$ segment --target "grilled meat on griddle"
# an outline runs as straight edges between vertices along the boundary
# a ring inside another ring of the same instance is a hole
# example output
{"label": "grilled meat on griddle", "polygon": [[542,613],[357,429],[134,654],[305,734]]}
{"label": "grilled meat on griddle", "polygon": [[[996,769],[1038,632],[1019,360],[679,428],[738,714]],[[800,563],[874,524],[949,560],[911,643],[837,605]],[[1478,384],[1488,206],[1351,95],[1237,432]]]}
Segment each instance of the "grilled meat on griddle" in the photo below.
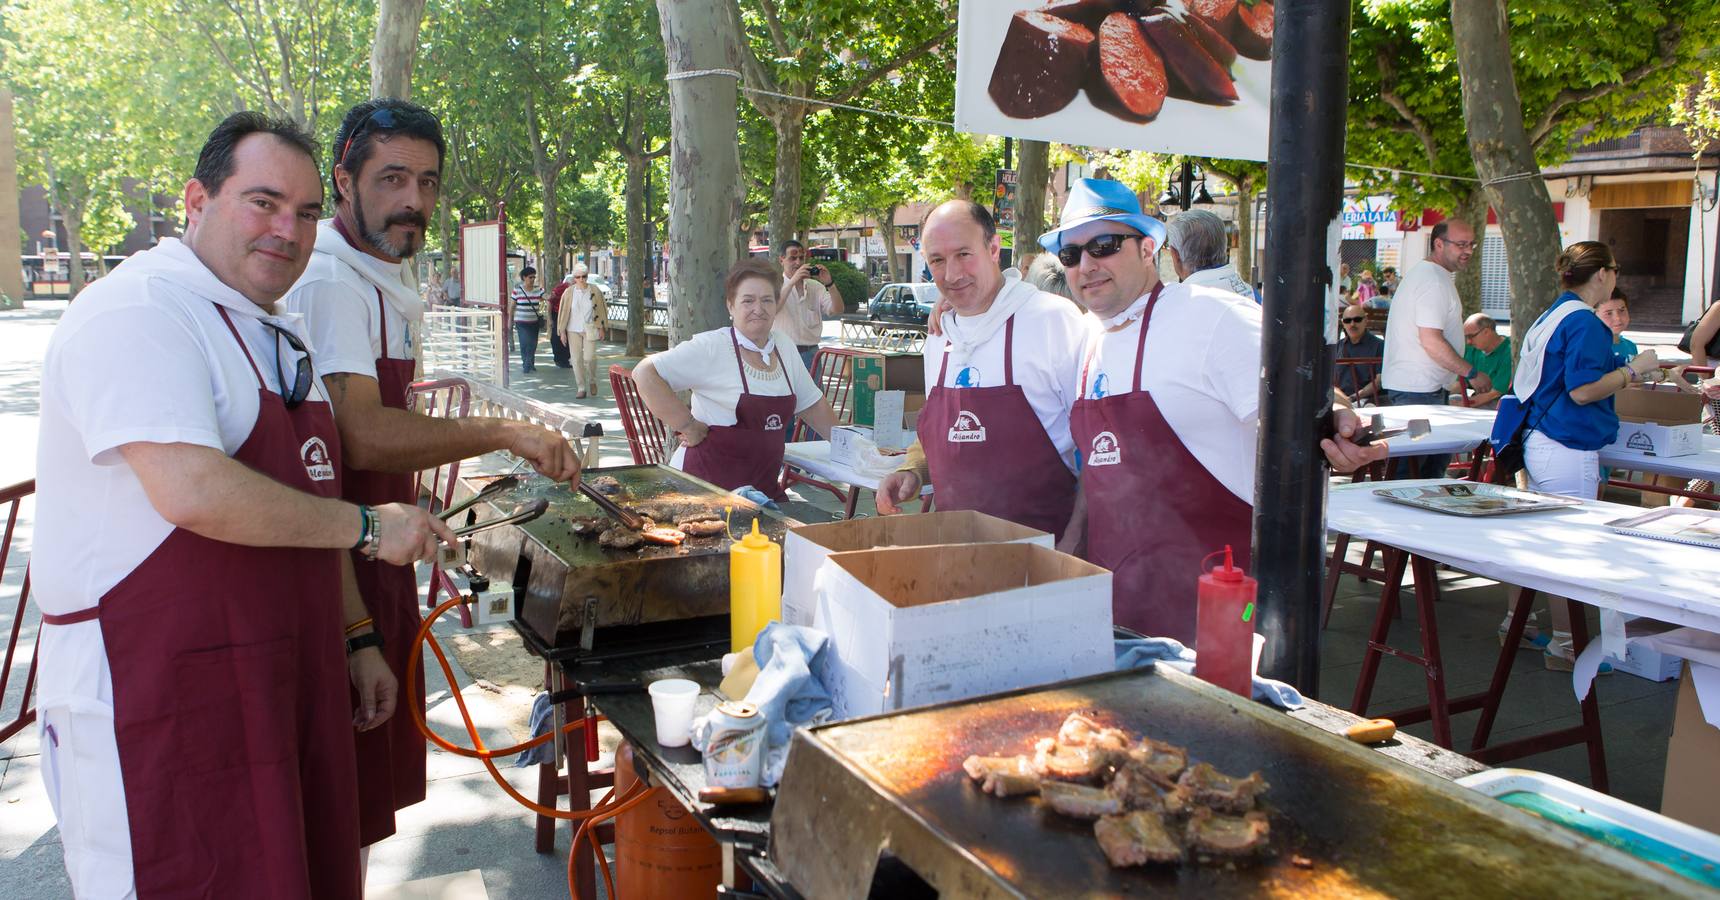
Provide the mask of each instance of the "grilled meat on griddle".
{"label": "grilled meat on griddle", "polygon": [[1123,753],[1129,749],[1130,741],[1127,734],[1118,729],[1105,727],[1092,719],[1079,713],[1070,714],[1058,731],[1057,739],[1060,744],[1071,747],[1089,747],[1112,753]]}
{"label": "grilled meat on griddle", "polygon": [[1095,823],[1094,831],[1098,844],[1113,867],[1126,867],[1157,863],[1179,863],[1183,857],[1182,847],[1159,815],[1145,811],[1135,811],[1121,815],[1104,816]]}
{"label": "grilled meat on griddle", "polygon": [[585,482],[594,489],[606,495],[614,496],[624,492],[624,487],[618,480],[610,476],[598,476]]}
{"label": "grilled meat on griddle", "polygon": [[644,537],[638,532],[620,526],[616,526],[603,531],[598,540],[600,545],[606,548],[618,550],[632,550],[638,548],[644,541]]}
{"label": "grilled meat on griddle", "polygon": [[1109,771],[1109,757],[1106,751],[1093,747],[1065,745],[1053,738],[1046,738],[1036,742],[1033,763],[1034,770],[1043,778],[1088,783],[1099,782]]}
{"label": "grilled meat on griddle", "polygon": [[1222,812],[1241,814],[1254,808],[1256,797],[1269,787],[1258,770],[1241,779],[1221,774],[1208,763],[1200,763],[1186,770],[1179,779],[1178,785],[1196,805],[1209,807]]}
{"label": "grilled meat on griddle", "polygon": [[1121,802],[1125,809],[1161,812],[1165,810],[1164,792],[1157,779],[1139,762],[1131,761],[1118,769],[1107,786],[1107,790]]}
{"label": "grilled meat on griddle", "polygon": [[1081,819],[1094,819],[1123,812],[1123,802],[1117,797],[1100,788],[1053,780],[1042,780],[1039,785],[1040,796],[1053,810],[1065,816]]}
{"label": "grilled meat on griddle", "polygon": [[1039,780],[1027,758],[1023,756],[1001,757],[986,757],[975,755],[964,760],[963,768],[972,779],[980,784],[982,791],[1004,797],[1032,793],[1039,789]]}
{"label": "grilled meat on griddle", "polygon": [[1174,786],[1187,765],[1187,752],[1182,748],[1144,738],[1139,744],[1128,752],[1129,761],[1139,766],[1143,774],[1149,777],[1162,788],[1169,789]]}
{"label": "grilled meat on griddle", "polygon": [[726,534],[727,526],[723,520],[716,518],[707,518],[703,519],[690,519],[677,522],[675,527],[691,537],[711,537]]}
{"label": "grilled meat on griddle", "polygon": [[1242,816],[1221,815],[1203,807],[1193,811],[1186,826],[1185,835],[1189,848],[1195,852],[1217,857],[1234,858],[1253,856],[1268,846],[1270,829],[1266,814],[1259,811],[1249,812]]}

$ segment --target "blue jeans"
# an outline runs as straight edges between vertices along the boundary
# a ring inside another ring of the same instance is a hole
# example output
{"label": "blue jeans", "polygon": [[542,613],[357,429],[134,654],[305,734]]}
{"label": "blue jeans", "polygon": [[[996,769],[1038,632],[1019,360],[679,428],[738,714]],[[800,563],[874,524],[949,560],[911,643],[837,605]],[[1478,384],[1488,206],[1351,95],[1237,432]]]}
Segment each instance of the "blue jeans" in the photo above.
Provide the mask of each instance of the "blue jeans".
{"label": "blue jeans", "polygon": [[[1452,458],[1450,454],[1430,454],[1432,455],[1399,457],[1395,459],[1390,475],[1392,479],[1427,478],[1441,478],[1445,476]],[[1406,405],[1427,405],[1444,406],[1448,404],[1449,392],[1442,389],[1429,392],[1410,392],[1385,389],[1384,393],[1388,402],[1393,406]]]}
{"label": "blue jeans", "polygon": [[797,347],[797,351],[809,373],[812,367],[813,358],[820,346],[816,345]]}
{"label": "blue jeans", "polygon": [[527,373],[535,371],[535,355],[541,326],[535,322],[514,322],[521,357],[522,371]]}

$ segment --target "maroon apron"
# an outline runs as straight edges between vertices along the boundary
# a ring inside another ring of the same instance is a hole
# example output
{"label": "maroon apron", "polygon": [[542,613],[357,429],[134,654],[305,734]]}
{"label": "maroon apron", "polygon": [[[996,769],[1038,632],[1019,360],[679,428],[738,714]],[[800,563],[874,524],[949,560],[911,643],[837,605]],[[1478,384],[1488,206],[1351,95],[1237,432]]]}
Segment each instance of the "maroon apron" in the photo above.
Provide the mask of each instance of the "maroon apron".
{"label": "maroon apron", "polygon": [[[144,560],[88,610],[42,618],[54,626],[99,619],[111,674],[115,732],[129,824],[138,897],[359,898],[361,894],[348,680],[343,641],[339,551],[239,546],[177,528]],[[257,376],[259,409],[252,432],[231,458],[294,489],[325,497],[338,496],[339,441],[329,403],[309,400],[291,411],[269,388],[225,309],[217,308]]]}
{"label": "maroon apron", "polygon": [[[355,732],[359,778],[360,843],[367,846],[395,833],[394,811],[424,800],[426,793],[426,744],[405,704],[424,701],[423,668],[411,686],[406,683],[407,661],[422,618],[417,603],[417,583],[414,567],[367,560],[359,551],[352,551],[358,587],[376,631],[384,637],[383,655],[401,687],[395,714],[372,730]],[[391,503],[416,504],[416,476],[355,469],[343,468],[343,498],[353,502],[373,506]],[[408,389],[415,375],[415,361],[388,357],[387,308],[378,289],[381,355],[375,362],[380,399],[385,408],[407,409]]]}
{"label": "maroon apron", "polygon": [[1142,386],[1145,343],[1151,317],[1163,286],[1162,281],[1154,290],[1142,316],[1132,392],[1087,400],[1089,356],[1083,370],[1080,395],[1072,408],[1071,427],[1077,446],[1083,453],[1082,478],[1086,504],[1087,559],[1113,571],[1113,623],[1148,635],[1172,637],[1193,647],[1196,621],[1196,589],[1202,557],[1231,545],[1237,567],[1249,568],[1252,507],[1227,490],[1186,448]]}
{"label": "maroon apron", "polygon": [[1021,389],[1013,380],[1013,315],[1005,325],[1004,384],[992,387],[944,388],[948,363],[947,346],[937,379],[918,418],[917,434],[926,456],[939,510],[975,510],[1056,535],[1060,539],[1072,515],[1076,482]]}
{"label": "maroon apron", "polygon": [[[770,396],[751,393],[738,344],[731,328],[731,337],[743,390],[736,407],[737,423],[733,426],[709,426],[706,438],[697,445],[687,448],[683,463],[684,471],[726,490],[750,484],[776,501],[786,500],[786,493],[780,482],[787,436],[796,411],[792,383],[788,395]],[[780,350],[775,350],[776,361],[787,382],[788,375]]]}

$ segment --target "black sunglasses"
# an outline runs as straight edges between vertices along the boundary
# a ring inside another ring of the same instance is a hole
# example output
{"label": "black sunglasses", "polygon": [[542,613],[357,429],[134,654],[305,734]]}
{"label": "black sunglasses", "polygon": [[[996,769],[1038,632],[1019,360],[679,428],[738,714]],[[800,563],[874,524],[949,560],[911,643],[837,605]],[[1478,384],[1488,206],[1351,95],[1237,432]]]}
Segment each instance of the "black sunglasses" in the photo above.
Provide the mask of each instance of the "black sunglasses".
{"label": "black sunglasses", "polygon": [[1341,318],[1341,322],[1344,324],[1351,324],[1365,322],[1367,317],[1363,316],[1361,317],[1349,317]]}
{"label": "black sunglasses", "polygon": [[378,130],[391,131],[428,123],[439,124],[433,115],[410,110],[387,107],[376,108],[355,126],[343,145],[337,164],[343,167],[349,151],[355,139],[370,130]]}
{"label": "black sunglasses", "polygon": [[1072,268],[1080,264],[1083,252],[1096,259],[1106,258],[1119,252],[1127,240],[1139,238],[1140,235],[1107,234],[1093,239],[1082,245],[1067,245],[1058,250],[1057,257],[1066,268]]}
{"label": "black sunglasses", "polygon": [[[308,396],[311,389],[314,376],[311,360],[308,351],[301,341],[290,332],[273,324],[268,326],[299,355],[292,387],[283,397],[286,408],[290,410],[302,404]],[[286,380],[281,368],[282,363],[279,342],[277,342],[277,375],[279,384],[286,385]]]}

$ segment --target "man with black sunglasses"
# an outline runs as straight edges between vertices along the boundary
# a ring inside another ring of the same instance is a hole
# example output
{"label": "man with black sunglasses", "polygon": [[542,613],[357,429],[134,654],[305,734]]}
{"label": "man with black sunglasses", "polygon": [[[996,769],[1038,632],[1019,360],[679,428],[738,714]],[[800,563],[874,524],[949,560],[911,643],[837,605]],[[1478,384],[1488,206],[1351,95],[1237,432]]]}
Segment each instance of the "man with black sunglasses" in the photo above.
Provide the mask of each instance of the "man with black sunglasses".
{"label": "man with black sunglasses", "polygon": [[[1194,588],[1203,556],[1231,547],[1243,568],[1248,566],[1257,445],[1261,325],[1260,307],[1230,291],[1161,280],[1154,259],[1166,233],[1160,221],[1143,214],[1134,191],[1115,181],[1083,178],[1072,188],[1057,229],[1039,238],[1044,249],[1059,254],[1075,296],[1097,321],[1072,388],[1071,429],[1080,458],[1080,486],[1073,515],[1059,547],[1113,570],[1113,623],[1192,644],[1195,634]],[[1362,448],[1339,436],[1320,445],[1337,470],[1348,471],[1385,455],[1384,445]],[[1336,414],[1339,434],[1352,435],[1359,422],[1347,409]]]}
{"label": "man with black sunglasses", "polygon": [[405,563],[435,555],[437,536],[453,541],[447,527],[410,503],[364,506],[339,499],[341,442],[294,316],[279,314],[277,301],[305,268],[324,198],[311,139],[291,123],[239,112],[211,133],[184,192],[186,234],[131,257],[81,295],[56,328],[44,364],[32,595],[43,609],[39,664],[43,770],[74,892],[79,896],[361,896],[353,728],[373,728],[391,716],[396,686],[352,580],[354,567]]}
{"label": "man with black sunglasses", "polygon": [[1357,403],[1376,403],[1380,393],[1379,372],[1385,346],[1383,338],[1368,330],[1366,311],[1361,305],[1349,305],[1342,310],[1340,320],[1343,337],[1337,344],[1336,356],[1338,360],[1367,359],[1375,362],[1336,366],[1335,383],[1338,390]]}
{"label": "man with black sunglasses", "polygon": [[[344,451],[343,495],[359,502],[416,501],[415,472],[496,450],[510,450],[556,481],[577,479],[580,463],[564,436],[539,426],[494,417],[434,418],[407,409],[407,390],[415,375],[414,342],[420,331],[423,302],[407,280],[409,260],[423,247],[426,225],[438,200],[446,146],[438,119],[424,108],[401,100],[381,99],[358,104],[346,114],[330,148],[335,215],[315,227],[315,250],[304,273],[285,300],[289,308],[303,314],[332,404]],[[425,798],[427,746],[409,715],[398,715],[384,727],[358,735],[361,840],[365,847],[395,832],[394,811]],[[358,567],[359,589],[384,641],[384,653],[408,696],[422,702],[424,681],[404,684],[409,650],[421,620],[414,569],[408,565],[365,565]]]}

